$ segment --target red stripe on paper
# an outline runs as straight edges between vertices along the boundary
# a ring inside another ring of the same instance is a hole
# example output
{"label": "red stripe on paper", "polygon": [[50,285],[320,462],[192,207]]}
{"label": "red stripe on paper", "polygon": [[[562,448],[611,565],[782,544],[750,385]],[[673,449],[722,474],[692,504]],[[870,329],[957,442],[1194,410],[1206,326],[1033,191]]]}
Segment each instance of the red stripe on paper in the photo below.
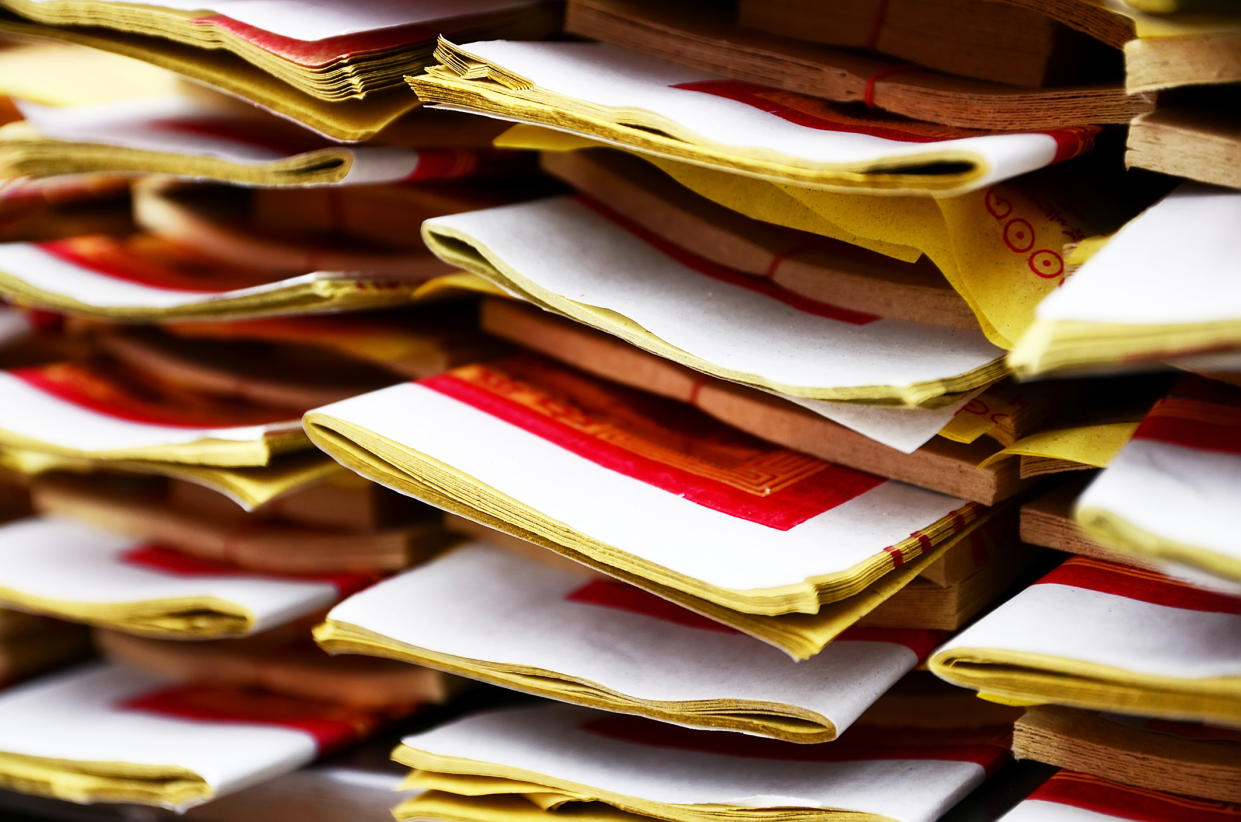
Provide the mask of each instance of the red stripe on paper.
{"label": "red stripe on paper", "polygon": [[1068,560],[1041,579],[1035,584],[1058,584],[1120,596],[1161,606],[1197,611],[1241,615],[1241,598],[1197,587],[1155,572],[1083,557],[1075,557]]}
{"label": "red stripe on paper", "polygon": [[673,243],[600,202],[582,194],[576,194],[574,199],[593,210],[678,263],[713,279],[757,293],[808,314],[854,325],[866,325],[881,319],[881,317],[824,303],[785,289],[766,278],[746,274],[711,261]]}
{"label": "red stripe on paper", "polygon": [[133,423],[181,429],[218,429],[267,425],[291,421],[287,412],[243,407],[230,414],[220,408],[220,413],[212,414],[210,408],[188,408],[183,405],[160,406],[158,397],[148,400],[127,395],[125,387],[109,382],[106,377],[68,364],[53,365],[9,370],[5,373],[44,393],[89,412]]}
{"label": "red stripe on paper", "polygon": [[1150,440],[1212,452],[1241,455],[1241,389],[1215,381],[1196,377],[1180,379],[1166,397],[1160,400],[1147,415],[1134,434],[1134,439]]}
{"label": "red stripe on paper", "polygon": [[1137,822],[1235,822],[1241,815],[1241,805],[1230,803],[1186,797],[1112,783],[1094,776],[1061,770],[1029,796],[1029,800],[1038,800],[1071,806]]}
{"label": "red stripe on paper", "polygon": [[213,684],[191,684],[171,687],[138,696],[121,702],[118,706],[126,710],[140,711],[213,724],[232,723],[279,727],[303,732],[312,737],[321,754],[336,750],[365,736],[381,724],[383,717],[376,713],[368,713],[358,709],[273,694],[261,691]]}
{"label": "red stripe on paper", "polygon": [[121,563],[182,577],[223,577],[238,578],[242,577],[277,582],[289,582],[327,584],[334,586],[341,597],[360,591],[378,580],[377,574],[345,573],[314,575],[280,575],[256,572],[238,566],[193,556],[163,546],[147,544],[138,546],[119,555]]}
{"label": "red stripe on paper", "polygon": [[[585,409],[569,408],[579,425],[573,425],[551,414],[550,407],[563,403],[549,395],[539,408],[515,401],[477,383],[465,380],[451,372],[420,380],[417,384],[463,403],[528,432],[604,468],[645,483],[727,515],[784,531],[853,499],[884,483],[885,479],[822,461],[807,476],[763,496],[639,452],[600,437],[585,427],[597,422]],[[699,428],[708,432],[716,423],[704,417]],[[666,429],[670,439],[686,435]],[[682,409],[701,414],[690,406],[680,405]],[[652,418],[647,421],[657,427],[662,421]],[[683,464],[692,465],[693,457],[688,455]],[[779,455],[785,451],[773,448],[769,453]]]}
{"label": "red stripe on paper", "polygon": [[[836,108],[829,102],[741,81],[721,80],[692,82],[673,85],[672,88],[703,93],[741,103],[773,115],[796,125],[823,131],[864,134],[891,141],[925,143],[981,135],[987,133],[908,120],[878,113],[862,116]],[[795,108],[788,103],[796,101],[799,105]]]}
{"label": "red stripe on paper", "polygon": [[835,742],[806,745],[734,733],[688,729],[631,716],[606,716],[586,721],[580,726],[583,731],[602,737],[652,748],[670,749],[756,760],[827,763],[834,762],[900,760],[972,761],[991,773],[1009,759],[1010,753],[1007,746],[994,729],[957,733],[948,730],[933,734],[904,734],[898,730],[855,727]]}
{"label": "red stripe on paper", "polygon": [[277,34],[222,15],[211,15],[193,19],[193,23],[217,28],[268,53],[308,68],[322,68],[339,61],[357,60],[375,52],[398,51],[411,59],[411,73],[419,51],[429,51],[433,47],[438,29],[416,24],[405,25],[341,35],[316,41],[301,40]]}
{"label": "red stripe on paper", "polygon": [[1133,439],[1153,441],[1211,452],[1241,455],[1241,418],[1236,424],[1205,422],[1191,419],[1153,415],[1145,418],[1133,435]]}
{"label": "red stripe on paper", "polygon": [[[224,284],[218,288],[211,288],[210,281],[187,280],[178,272],[151,260],[135,260],[136,265],[125,267],[112,264],[98,257],[86,256],[75,247],[84,238],[76,237],[67,239],[43,242],[32,244],[44,253],[78,267],[115,280],[129,282],[164,291],[198,294],[218,294],[234,289],[234,284]],[[115,242],[113,258],[124,251]]]}
{"label": "red stripe on paper", "polygon": [[1075,126],[1061,129],[1039,132],[1052,138],[1056,144],[1056,149],[1050,164],[1054,164],[1074,158],[1084,153],[1092,147],[1094,139],[1101,129],[1096,126]]}

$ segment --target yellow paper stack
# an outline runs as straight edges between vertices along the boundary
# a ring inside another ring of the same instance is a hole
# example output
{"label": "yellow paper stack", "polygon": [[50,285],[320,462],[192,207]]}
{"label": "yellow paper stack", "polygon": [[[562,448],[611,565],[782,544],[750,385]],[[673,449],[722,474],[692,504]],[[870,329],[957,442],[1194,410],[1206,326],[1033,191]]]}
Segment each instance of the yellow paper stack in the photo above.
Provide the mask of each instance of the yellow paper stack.
{"label": "yellow paper stack", "polygon": [[1241,814],[1241,294],[1236,275],[1241,176],[1233,108],[1241,83],[1241,14],[1214,0],[728,0],[494,0],[216,1],[0,0],[0,618],[0,810],[52,819],[73,801],[120,820],[138,803],[204,820],[428,819],[449,822],[932,822],[936,820],[1220,822]]}

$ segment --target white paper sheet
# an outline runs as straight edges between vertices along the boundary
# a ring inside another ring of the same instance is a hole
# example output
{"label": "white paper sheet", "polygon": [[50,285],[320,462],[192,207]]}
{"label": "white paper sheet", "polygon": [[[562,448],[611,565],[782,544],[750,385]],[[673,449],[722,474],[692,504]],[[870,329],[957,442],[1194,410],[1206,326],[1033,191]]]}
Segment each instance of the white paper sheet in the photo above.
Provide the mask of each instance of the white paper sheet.
{"label": "white paper sheet", "polygon": [[[695,703],[710,699],[797,706],[831,722],[840,733],[918,662],[918,655],[905,644],[886,640],[883,630],[867,631],[865,640],[845,634],[807,662],[792,662],[781,651],[721,626],[698,627],[705,620],[685,611],[689,624],[607,604],[589,593],[602,585],[604,598],[616,587],[638,598],[654,598],[623,583],[528,560],[476,541],[352,596],[329,612],[328,621],[353,625],[405,645],[507,668],[517,666],[547,671],[640,701],[655,701],[684,712],[690,725]],[[677,606],[655,599],[662,607],[677,610]]]}

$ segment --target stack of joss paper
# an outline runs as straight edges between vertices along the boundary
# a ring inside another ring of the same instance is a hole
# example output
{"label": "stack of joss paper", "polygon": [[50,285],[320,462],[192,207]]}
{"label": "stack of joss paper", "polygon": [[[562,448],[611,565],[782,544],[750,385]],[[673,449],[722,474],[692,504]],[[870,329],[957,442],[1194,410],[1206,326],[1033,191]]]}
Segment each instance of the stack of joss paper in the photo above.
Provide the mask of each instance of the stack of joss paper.
{"label": "stack of joss paper", "polygon": [[[477,299],[453,284],[464,275],[426,249],[417,229],[424,218],[517,202],[559,188],[536,172],[536,159],[489,145],[499,128],[462,116],[424,117],[401,77],[425,63],[441,30],[540,37],[559,28],[555,7],[532,1],[396,9],[377,2],[351,23],[325,6],[318,16],[242,5],[217,10],[115,4],[39,3],[4,11],[0,91],[6,97],[0,147],[0,384],[0,688],[7,735],[0,743],[0,785],[11,790],[79,803],[139,803],[181,810],[230,794],[244,806],[257,785],[426,712],[464,690],[465,680],[429,668],[365,657],[333,658],[315,645],[310,630],[343,598],[433,557],[455,540],[434,509],[349,473],[311,446],[300,419],[309,409],[497,355],[505,345],[479,332]],[[382,139],[350,145],[395,120]],[[106,660],[55,672],[96,653]]]}
{"label": "stack of joss paper", "polygon": [[1241,813],[1241,341],[1234,267],[1240,160],[1227,106],[1241,82],[1241,18],[1225,4],[1191,0],[881,0],[656,3],[640,0],[301,3],[0,0],[0,688],[0,809],[21,792],[50,803],[141,803],[210,819],[361,818],[380,807],[405,820],[662,822],[1221,819]]}

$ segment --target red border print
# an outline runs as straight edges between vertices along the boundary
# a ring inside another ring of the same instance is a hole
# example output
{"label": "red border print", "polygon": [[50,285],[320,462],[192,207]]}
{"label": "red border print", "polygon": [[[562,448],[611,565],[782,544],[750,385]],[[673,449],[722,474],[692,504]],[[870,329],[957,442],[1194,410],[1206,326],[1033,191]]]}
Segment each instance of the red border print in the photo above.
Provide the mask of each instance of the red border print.
{"label": "red border print", "polygon": [[1241,805],[1176,795],[1112,783],[1098,777],[1069,771],[1060,771],[1030,795],[1028,800],[1038,800],[1071,806],[1137,822],[1234,822],[1241,817]]}
{"label": "red border print", "polygon": [[279,279],[270,272],[254,269],[247,269],[212,259],[154,235],[137,233],[124,237],[86,235],[32,244],[34,248],[71,265],[117,281],[132,283],[164,291],[203,295],[214,294],[269,284]]}
{"label": "red border print", "polygon": [[1241,390],[1233,386],[1198,378],[1187,378],[1177,382],[1167,397],[1160,400],[1151,410],[1135,432],[1133,439],[1156,441],[1206,451],[1241,455]]}
{"label": "red border print", "polygon": [[357,573],[345,573],[314,575],[280,575],[257,572],[233,565],[188,555],[164,546],[145,544],[126,551],[118,557],[122,563],[171,575],[187,577],[240,577],[278,582],[313,583],[334,585],[341,597],[360,591],[379,579],[378,575]]}
{"label": "red border print", "polygon": [[245,406],[228,407],[221,405],[212,406],[205,398],[199,406],[189,407],[183,398],[140,397],[136,395],[125,385],[103,373],[74,363],[57,363],[49,365],[9,370],[5,373],[48,395],[87,411],[127,422],[178,429],[220,429],[278,424],[292,421],[288,412]]}
{"label": "red border print", "polygon": [[712,510],[782,531],[824,513],[882,484],[885,479],[772,446],[727,427],[692,407],[607,384],[530,356],[485,365],[473,365],[422,380],[418,384],[503,420],[602,467],[675,494]]}
{"label": "red border print", "polygon": [[193,19],[193,23],[217,28],[264,51],[308,68],[322,68],[339,61],[364,57],[375,52],[390,51],[409,52],[433,47],[438,29],[412,24],[336,36],[316,41],[301,40],[279,34],[221,15],[211,15]]}
{"label": "red border print", "polygon": [[381,716],[354,708],[278,695],[256,690],[202,683],[177,686],[140,695],[119,703],[120,708],[209,723],[237,723],[279,727],[303,732],[313,737],[320,754],[339,749],[373,731],[384,720]]}
{"label": "red border print", "polygon": [[1068,560],[1041,579],[1035,584],[1058,584],[1120,596],[1161,606],[1206,612],[1229,614],[1241,616],[1241,598],[1197,587],[1155,572],[1083,557],[1075,557]]}
{"label": "red border print", "polygon": [[863,134],[892,141],[926,143],[980,136],[989,133],[905,119],[880,112],[867,111],[861,114],[846,110],[837,104],[795,93],[740,81],[721,80],[691,82],[673,85],[672,88],[703,93],[745,104],[796,125],[823,131]]}
{"label": "red border print", "polygon": [[918,733],[903,733],[898,729],[854,727],[836,741],[820,744],[806,745],[734,733],[683,728],[637,717],[617,715],[588,720],[580,726],[582,730],[601,737],[647,747],[680,750],[748,759],[824,763],[828,762],[926,760],[975,762],[990,773],[1009,760],[1008,740],[993,728],[957,732],[946,730],[934,734]]}

